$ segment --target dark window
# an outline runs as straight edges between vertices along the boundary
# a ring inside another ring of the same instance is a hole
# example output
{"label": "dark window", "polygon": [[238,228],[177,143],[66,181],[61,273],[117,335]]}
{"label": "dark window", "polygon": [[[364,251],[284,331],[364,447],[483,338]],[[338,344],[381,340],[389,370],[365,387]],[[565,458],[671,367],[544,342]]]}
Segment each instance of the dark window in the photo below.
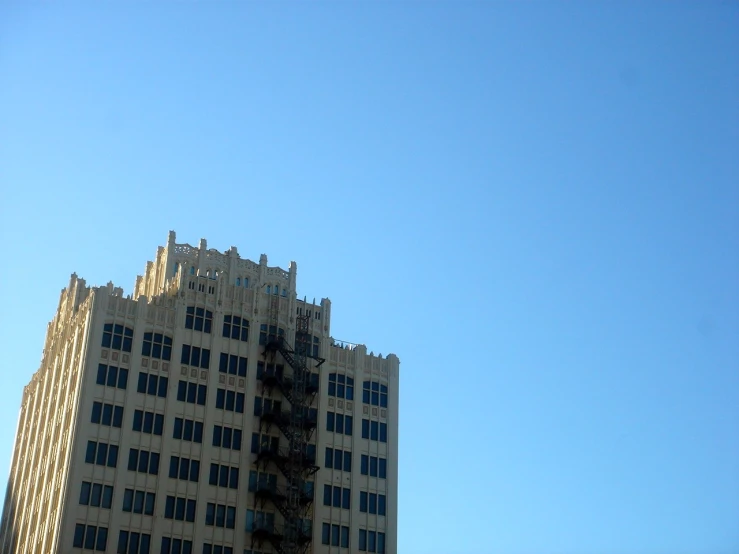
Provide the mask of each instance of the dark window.
{"label": "dark window", "polygon": [[387,442],[387,424],[385,423],[380,423],[380,434],[379,438],[380,442]]}
{"label": "dark window", "polygon": [[378,458],[373,456],[371,457],[370,458],[370,476],[375,477],[377,476],[378,462]]}
{"label": "dark window", "polygon": [[170,461],[169,477],[182,480],[188,480],[194,482],[199,482],[199,466],[200,462],[197,460],[181,457],[171,456]]}
{"label": "dark window", "polygon": [[327,468],[333,468],[333,449],[329,447],[326,447],[325,454],[325,461],[324,466]]}
{"label": "dark window", "polygon": [[191,306],[186,308],[186,319],[185,326],[186,328],[207,333],[211,333],[213,315],[211,311],[202,308]]}
{"label": "dark window", "polygon": [[104,364],[99,364],[96,382],[97,384],[105,386],[116,387],[120,389],[126,389],[127,385],[128,370],[124,368],[120,368],[113,366],[108,366]]}
{"label": "dark window", "polygon": [[109,323],[104,325],[102,344],[102,348],[110,348],[116,350],[121,350],[127,352],[131,352],[133,333],[133,329],[119,324],[113,324]]}
{"label": "dark window", "polygon": [[140,372],[138,377],[137,392],[144,394],[166,398],[168,382],[168,378],[142,372]]}
{"label": "dark window", "polygon": [[162,435],[164,416],[161,414],[156,414],[152,412],[139,410],[135,410],[133,421],[133,429],[134,431],[157,435]]}
{"label": "dark window", "polygon": [[322,544],[327,545],[331,544],[330,543],[330,524],[326,523],[322,523]]}
{"label": "dark window", "polygon": [[341,526],[341,542],[340,546],[343,548],[348,548],[349,546],[349,527],[345,526]]}
{"label": "dark window", "polygon": [[149,534],[140,533],[131,531],[121,530],[119,534],[118,546],[116,552],[119,554],[149,554],[151,538]]}
{"label": "dark window", "polygon": [[366,551],[367,549],[366,530],[360,528],[359,533],[359,548],[358,546],[359,551]]}
{"label": "dark window", "polygon": [[326,430],[330,432],[334,432],[335,426],[335,414],[332,412],[327,412],[327,419]]}
{"label": "dark window", "polygon": [[379,477],[382,478],[386,478],[386,471],[387,467],[386,459],[382,458],[379,458]]}
{"label": "dark window", "polygon": [[238,483],[239,469],[236,467],[230,467],[225,465],[211,464],[209,478],[209,484],[215,486],[232,488],[233,489],[238,489]]}
{"label": "dark window", "polygon": [[73,539],[73,547],[104,552],[106,548],[108,531],[107,527],[98,527],[90,525],[76,524]]}
{"label": "dark window", "polygon": [[370,424],[370,440],[378,440],[378,422],[376,421],[371,421]]}
{"label": "dark window", "polygon": [[249,323],[247,319],[239,316],[225,315],[224,318],[223,330],[222,337],[244,341],[248,341],[248,335]]}
{"label": "dark window", "polygon": [[370,437],[369,432],[370,424],[369,420],[363,418],[362,423],[362,438],[365,439],[369,439]]}
{"label": "dark window", "polygon": [[361,490],[360,495],[360,512],[365,513],[367,512],[368,498],[368,493]]}
{"label": "dark window", "polygon": [[157,453],[131,448],[129,451],[128,470],[156,475],[158,474],[159,463],[160,455]]}
{"label": "dark window", "polygon": [[169,361],[171,359],[172,343],[172,338],[160,333],[145,332],[142,347],[142,356],[145,356]]}
{"label": "dark window", "polygon": [[160,554],[192,554],[192,541],[179,539],[179,538],[162,537]]}
{"label": "dark window", "polygon": [[195,522],[196,501],[193,499],[189,499],[167,496],[165,507],[165,512],[164,517],[167,519],[173,519],[181,521]]}
{"label": "dark window", "polygon": [[200,367],[205,369],[209,368],[210,353],[209,349],[202,348],[185,344],[182,345],[181,362],[183,364],[190,365],[196,367]]}
{"label": "dark window", "polygon": [[117,463],[118,446],[100,442],[88,441],[85,458],[86,463],[111,467],[116,467]]}
{"label": "dark window", "polygon": [[227,411],[233,411],[237,413],[243,413],[244,407],[244,393],[236,393],[233,391],[229,391],[222,389],[217,389],[216,406],[217,409],[223,409]]}
{"label": "dark window", "polygon": [[353,400],[354,379],[341,374],[333,373],[329,374],[328,395],[340,398],[345,398],[348,400]]}
{"label": "dark window", "polygon": [[338,525],[332,524],[331,541],[331,545],[334,546],[339,546],[340,534],[340,526]]}
{"label": "dark window", "polygon": [[384,495],[378,495],[378,502],[377,511],[378,515],[385,516],[386,514],[386,496]]}
{"label": "dark window", "polygon": [[219,367],[219,372],[244,377],[246,376],[247,368],[247,358],[221,353]]}
{"label": "dark window", "polygon": [[207,386],[180,380],[178,384],[177,400],[185,402],[204,406],[206,402],[207,392]]}
{"label": "dark window", "polygon": [[269,342],[278,340],[278,338],[284,338],[285,333],[284,329],[274,326],[270,325],[269,328],[265,323],[260,326],[260,332],[259,345],[266,345],[269,340]]}
{"label": "dark window", "polygon": [[345,509],[350,509],[350,500],[351,496],[349,488],[343,488],[342,491],[342,508]]}

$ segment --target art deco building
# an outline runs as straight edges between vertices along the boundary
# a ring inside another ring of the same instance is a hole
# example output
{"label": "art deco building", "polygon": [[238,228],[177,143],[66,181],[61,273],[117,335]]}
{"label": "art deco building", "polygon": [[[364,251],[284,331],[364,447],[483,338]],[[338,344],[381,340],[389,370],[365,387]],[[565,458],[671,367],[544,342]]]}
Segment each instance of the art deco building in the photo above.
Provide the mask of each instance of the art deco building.
{"label": "art deco building", "polygon": [[339,342],[331,337],[331,301],[309,302],[297,298],[295,262],[286,270],[268,266],[265,254],[257,263],[241,258],[234,246],[225,252],[176,242],[172,231],[167,242],[136,282],[132,297],[112,284],[95,288],[73,274],[47,331],[41,366],[24,389],[0,531],[0,552],[7,554],[99,552],[135,554],[227,554],[290,553],[341,554],[358,552],[395,553],[397,540],[397,492],[399,361],[395,355],[372,355],[364,345]]}

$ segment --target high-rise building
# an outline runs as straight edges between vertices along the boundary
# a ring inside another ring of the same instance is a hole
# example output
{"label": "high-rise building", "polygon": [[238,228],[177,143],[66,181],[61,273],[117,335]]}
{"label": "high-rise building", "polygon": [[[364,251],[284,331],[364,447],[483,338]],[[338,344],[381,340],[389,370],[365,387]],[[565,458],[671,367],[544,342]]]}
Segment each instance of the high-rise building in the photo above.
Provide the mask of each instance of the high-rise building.
{"label": "high-rise building", "polygon": [[241,258],[234,246],[225,252],[176,242],[172,231],[167,242],[136,282],[132,297],[113,285],[90,287],[73,274],[48,329],[40,367],[24,390],[0,530],[0,550],[3,554],[97,552],[136,554],[211,554],[396,552],[399,359],[394,355],[372,355],[364,345],[339,342],[331,337],[331,301],[309,302],[297,298],[295,262],[286,270],[268,266],[265,254],[257,263]]}

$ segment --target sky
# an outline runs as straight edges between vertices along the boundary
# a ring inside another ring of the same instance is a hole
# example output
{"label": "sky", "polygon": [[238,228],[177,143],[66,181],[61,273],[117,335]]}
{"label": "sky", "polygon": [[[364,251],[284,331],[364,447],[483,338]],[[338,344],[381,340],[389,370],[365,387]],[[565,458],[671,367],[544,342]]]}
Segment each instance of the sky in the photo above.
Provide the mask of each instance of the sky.
{"label": "sky", "polygon": [[22,391],[40,362],[46,326],[73,271],[95,286],[112,281],[127,293],[172,228],[180,241],[225,250],[235,244],[242,256],[284,267],[297,261],[299,296],[332,299],[332,335],[400,358],[399,554],[730,554],[739,549],[739,2],[387,1],[377,2],[0,2],[0,231],[5,254],[0,280],[0,343],[4,381],[0,397],[0,475],[7,475]]}

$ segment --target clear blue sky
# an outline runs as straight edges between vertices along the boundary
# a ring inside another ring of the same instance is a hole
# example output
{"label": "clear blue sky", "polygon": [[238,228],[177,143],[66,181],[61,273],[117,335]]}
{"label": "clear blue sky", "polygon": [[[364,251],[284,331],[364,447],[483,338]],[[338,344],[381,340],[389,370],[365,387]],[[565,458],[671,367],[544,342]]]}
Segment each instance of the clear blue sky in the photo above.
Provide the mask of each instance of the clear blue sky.
{"label": "clear blue sky", "polygon": [[72,271],[98,286],[112,280],[130,293],[136,276],[174,228],[180,241],[195,244],[203,236],[219,250],[234,245],[251,260],[266,252],[272,266],[298,261],[300,295],[333,300],[333,335],[401,358],[399,554],[725,554],[739,552],[739,19],[738,2],[414,2],[252,3],[202,2],[2,3],[0,7],[0,227],[4,244],[0,332],[4,380],[0,400],[0,474],[7,474],[22,388],[39,364],[47,322]]}

